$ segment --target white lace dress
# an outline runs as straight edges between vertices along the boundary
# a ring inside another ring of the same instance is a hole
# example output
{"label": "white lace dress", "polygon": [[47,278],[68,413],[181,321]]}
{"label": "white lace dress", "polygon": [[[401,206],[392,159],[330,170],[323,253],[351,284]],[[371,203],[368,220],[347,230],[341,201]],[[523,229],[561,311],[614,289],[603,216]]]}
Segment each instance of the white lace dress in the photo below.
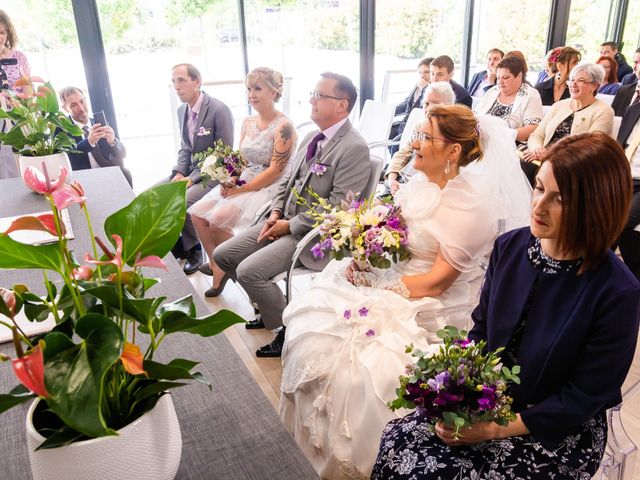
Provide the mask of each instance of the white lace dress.
{"label": "white lace dress", "polygon": [[395,196],[409,227],[409,248],[413,258],[388,270],[376,270],[379,275],[409,275],[429,272],[439,250],[451,265],[463,273],[440,297],[408,300],[388,290],[354,286],[346,280],[345,269],[350,260],[332,261],[316,279],[308,292],[294,298],[284,312],[283,321],[287,328],[282,360],[283,366],[280,406],[280,417],[322,478],[369,478],[375,460],[382,431],[387,422],[408,412],[392,412],[386,405],[395,395],[399,377],[411,359],[405,352],[405,346],[411,343],[424,350],[438,340],[434,333],[448,323],[466,328],[471,309],[475,306],[481,275],[479,262],[490,249],[497,232],[495,223],[485,220],[491,218],[492,200],[474,189],[462,173],[441,189],[418,172]]}
{"label": "white lace dress", "polygon": [[[220,195],[220,189],[218,185],[188,210],[189,214],[200,217],[221,228],[231,228],[238,230],[248,227],[253,221],[257,211],[274,195],[278,179],[271,184],[259,190],[240,194],[225,198]],[[258,129],[257,116],[251,116],[246,119],[243,126],[244,137],[240,146],[240,152],[247,161],[248,165],[241,175],[239,179],[249,182],[259,173],[268,168],[272,159],[275,132],[285,123],[290,123],[289,119],[284,116],[277,118],[263,130]],[[287,165],[281,174],[280,178],[286,174],[291,166]],[[293,145],[291,151],[295,151]]]}

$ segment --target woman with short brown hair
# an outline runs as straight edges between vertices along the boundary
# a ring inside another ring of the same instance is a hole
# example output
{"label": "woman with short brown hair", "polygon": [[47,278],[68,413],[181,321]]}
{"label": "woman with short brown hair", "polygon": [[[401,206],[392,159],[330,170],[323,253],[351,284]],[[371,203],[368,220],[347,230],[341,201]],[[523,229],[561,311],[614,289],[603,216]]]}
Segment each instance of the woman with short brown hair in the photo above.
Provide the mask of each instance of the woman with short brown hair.
{"label": "woman with short brown hair", "polygon": [[496,240],[484,282],[479,304],[472,315],[475,324],[468,337],[477,342],[485,339],[490,350],[505,347],[500,357],[505,366],[521,365],[520,384],[509,386],[517,419],[505,426],[490,422],[479,422],[463,430],[460,438],[455,439],[451,430],[438,423],[434,432],[427,428],[425,413],[420,409],[404,418],[391,421],[385,429],[372,478],[477,478],[490,471],[498,478],[590,478],[597,471],[605,449],[607,426],[605,411],[621,402],[620,389],[633,358],[638,333],[640,297],[640,283],[608,247],[617,237],[626,221],[631,194],[630,166],[622,150],[610,137],[602,133],[590,133],[567,138],[554,145],[536,177],[530,226],[506,233]]}

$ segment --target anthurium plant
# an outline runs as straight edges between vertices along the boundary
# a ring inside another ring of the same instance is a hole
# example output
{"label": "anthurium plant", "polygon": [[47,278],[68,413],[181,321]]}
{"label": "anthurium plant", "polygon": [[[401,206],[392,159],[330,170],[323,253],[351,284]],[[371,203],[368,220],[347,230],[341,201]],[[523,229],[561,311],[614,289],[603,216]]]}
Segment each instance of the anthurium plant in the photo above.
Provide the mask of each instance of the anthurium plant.
{"label": "anthurium plant", "polygon": [[[198,317],[191,295],[168,303],[165,297],[150,297],[147,292],[158,280],[143,276],[143,268],[167,268],[162,259],[176,242],[185,218],[185,182],[176,182],[152,188],[142,193],[127,206],[108,217],[104,225],[105,238],[94,236],[87,205],[88,201],[80,183],[65,184],[66,170],[61,166],[59,176],[52,181],[44,164],[43,174],[28,166],[23,181],[34,190],[45,195],[51,206],[51,213],[37,216],[24,216],[14,221],[0,236],[0,268],[42,269],[46,295],[39,296],[24,284],[0,289],[0,328],[11,328],[15,346],[15,358],[2,357],[11,363],[19,384],[8,393],[0,395],[0,413],[37,396],[41,399],[40,420],[34,418],[34,425],[46,439],[38,448],[52,448],[80,440],[110,435],[153,408],[161,395],[192,380],[211,386],[195,369],[198,362],[181,358],[164,363],[154,360],[154,355],[167,336],[181,331],[206,337],[218,334],[226,328],[243,320],[231,311],[221,310],[214,314]],[[76,203],[83,211],[92,240],[92,251],[78,261],[66,238],[60,211]],[[37,338],[28,338],[16,322],[16,316],[21,310],[30,321],[41,321],[52,315],[57,325],[51,332]],[[53,244],[33,246],[16,242],[7,234],[17,230],[38,230],[50,232],[59,239]],[[55,272],[62,280],[55,283],[51,272]]]}
{"label": "anthurium plant", "polygon": [[37,77],[21,77],[14,85],[15,91],[1,90],[3,108],[0,108],[0,119],[9,119],[12,125],[6,133],[0,133],[0,142],[9,145],[22,155],[27,156],[43,156],[63,152],[74,151],[77,142],[71,136],[82,136],[83,132],[76,124],[61,111],[56,93],[51,84]]}

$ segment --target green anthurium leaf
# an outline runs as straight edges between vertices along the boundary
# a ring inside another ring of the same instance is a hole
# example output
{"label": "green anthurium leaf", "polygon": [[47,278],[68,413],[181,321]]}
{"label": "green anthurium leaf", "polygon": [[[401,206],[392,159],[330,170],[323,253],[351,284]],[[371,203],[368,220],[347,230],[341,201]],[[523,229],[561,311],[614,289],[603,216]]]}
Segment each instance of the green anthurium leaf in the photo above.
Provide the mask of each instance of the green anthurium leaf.
{"label": "green anthurium leaf", "polygon": [[143,257],[150,255],[165,256],[175,244],[183,227],[186,213],[186,182],[174,182],[151,188],[138,195],[129,205],[109,216],[106,220],[104,226],[105,232],[110,239],[112,234],[119,234],[123,240],[123,260],[131,266],[138,252]]}
{"label": "green anthurium leaf", "polygon": [[60,109],[57,97],[53,88],[50,82],[46,82],[44,85],[45,88],[39,87],[37,89],[38,93],[44,93],[44,96],[37,96],[36,100],[41,110],[44,112],[57,115],[62,115],[59,111]]}
{"label": "green anthurium leaf", "polygon": [[76,323],[76,333],[85,340],[74,347],[60,352],[45,362],[45,382],[51,397],[47,400],[50,410],[57,414],[66,425],[90,437],[96,437],[117,434],[114,430],[108,427],[103,418],[100,406],[103,401],[103,380],[106,373],[119,358],[124,342],[122,331],[111,319],[103,315],[93,313],[82,316]]}
{"label": "green anthurium leaf", "polygon": [[63,446],[68,445],[84,437],[84,435],[65,425],[58,430],[48,436],[45,441],[40,444],[36,449],[37,450],[57,448]]}
{"label": "green anthurium leaf", "polygon": [[59,353],[66,350],[74,348],[76,346],[70,338],[69,336],[61,332],[53,331],[44,336],[45,345],[43,353],[45,363]]}
{"label": "green anthurium leaf", "polygon": [[145,387],[136,392],[134,396],[136,403],[147,398],[170,389],[182,386],[187,385],[186,383],[176,382],[156,382]]}
{"label": "green anthurium leaf", "polygon": [[45,320],[50,316],[51,312],[47,306],[42,304],[34,304],[28,302],[24,304],[24,311],[27,318],[31,321],[36,321],[40,322]]}
{"label": "green anthurium leaf", "polygon": [[179,366],[162,364],[151,360],[144,360],[143,365],[144,370],[147,372],[149,378],[161,380],[169,380],[192,379],[194,378],[191,372],[188,370]]}
{"label": "green anthurium leaf", "polygon": [[207,386],[208,386],[209,390],[212,390],[212,386],[200,372],[193,372],[192,375],[195,380]]}
{"label": "green anthurium leaf", "polygon": [[29,391],[24,385],[20,384],[12,389],[8,394],[0,394],[0,413],[8,410],[15,406],[25,402],[30,399],[36,397],[36,395]]}
{"label": "green anthurium leaf", "polygon": [[[146,323],[147,319],[153,316],[158,299],[154,298],[136,298],[130,295],[128,292],[124,291],[122,301],[122,311],[127,315],[139,322]],[[99,299],[104,303],[115,309],[120,309],[120,301],[118,293],[117,283],[107,282],[101,286],[85,288],[84,293],[91,295]],[[162,302],[165,297],[160,297]]]}
{"label": "green anthurium leaf", "polygon": [[2,315],[9,318],[12,318],[14,314],[12,312],[5,302],[1,295],[0,296],[0,315]]}
{"label": "green anthurium leaf", "polygon": [[191,361],[192,360],[176,358],[169,362],[168,365],[173,366],[179,367],[189,371],[200,363],[201,362]]}
{"label": "green anthurium leaf", "polygon": [[232,325],[239,323],[245,323],[245,320],[230,310],[222,309],[215,313],[201,318],[195,318],[185,314],[180,311],[168,311],[164,313],[161,319],[165,333],[186,332],[199,335],[205,337],[216,335]]}
{"label": "green anthurium leaf", "polygon": [[52,270],[62,273],[62,259],[59,246],[57,244],[41,245],[36,246],[23,244],[12,239],[6,235],[0,235],[0,268],[8,269],[11,268],[38,268]]}
{"label": "green anthurium leaf", "polygon": [[28,142],[28,141],[21,129],[15,126],[6,133],[0,133],[0,142],[11,146],[20,151]]}
{"label": "green anthurium leaf", "polygon": [[162,317],[169,312],[180,312],[186,315],[192,316],[196,316],[196,309],[191,294],[174,301],[166,303],[159,307],[156,313],[158,316]]}

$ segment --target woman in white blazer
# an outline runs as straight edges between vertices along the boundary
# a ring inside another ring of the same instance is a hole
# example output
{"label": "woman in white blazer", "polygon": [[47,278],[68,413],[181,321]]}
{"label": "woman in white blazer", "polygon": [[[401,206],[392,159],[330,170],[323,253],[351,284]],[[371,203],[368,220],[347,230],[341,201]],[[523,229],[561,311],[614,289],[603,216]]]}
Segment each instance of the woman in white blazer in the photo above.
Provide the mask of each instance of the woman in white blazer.
{"label": "woman in white blazer", "polygon": [[485,93],[476,108],[476,114],[486,114],[503,118],[507,123],[509,127],[515,130],[515,138],[517,142],[526,142],[530,135],[541,121],[543,112],[541,99],[539,92],[524,81],[526,67],[519,57],[508,55],[497,64],[497,84]]}
{"label": "woman in white blazer", "polygon": [[528,143],[529,150],[524,157],[525,161],[543,160],[546,155],[547,147],[564,137],[577,134],[598,131],[611,135],[613,127],[614,111],[610,106],[595,97],[600,86],[604,82],[605,71],[601,65],[586,63],[575,66],[570,73],[568,84],[570,92],[570,98],[556,102],[529,138]]}

